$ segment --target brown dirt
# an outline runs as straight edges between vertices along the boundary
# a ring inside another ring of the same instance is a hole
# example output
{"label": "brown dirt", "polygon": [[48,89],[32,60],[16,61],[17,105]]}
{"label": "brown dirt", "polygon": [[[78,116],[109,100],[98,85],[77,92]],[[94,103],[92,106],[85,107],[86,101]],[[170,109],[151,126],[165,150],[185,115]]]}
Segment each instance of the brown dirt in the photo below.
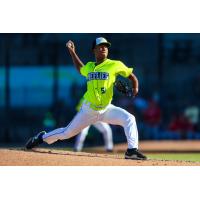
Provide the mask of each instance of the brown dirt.
{"label": "brown dirt", "polygon": [[[0,166],[200,166],[200,162],[178,161],[156,160],[139,161],[127,160],[124,159],[124,155],[118,152],[126,151],[126,144],[119,145],[115,145],[114,153],[104,153],[102,148],[93,148],[89,150],[90,152],[81,152],[77,153],[70,151],[57,150],[42,148],[38,148],[31,151],[25,151],[21,149],[0,149]],[[143,152],[154,151],[183,151],[200,151],[200,142],[194,141],[185,141],[181,142],[167,141],[160,141],[156,142],[140,142],[140,148]],[[92,151],[94,153],[89,153]],[[95,154],[94,152],[99,152]]]}

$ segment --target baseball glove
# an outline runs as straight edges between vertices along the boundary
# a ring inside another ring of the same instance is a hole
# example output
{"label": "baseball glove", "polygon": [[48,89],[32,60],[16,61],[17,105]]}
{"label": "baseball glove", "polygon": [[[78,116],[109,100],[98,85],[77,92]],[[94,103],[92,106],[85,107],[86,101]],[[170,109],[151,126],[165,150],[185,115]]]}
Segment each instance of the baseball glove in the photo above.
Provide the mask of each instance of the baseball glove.
{"label": "baseball glove", "polygon": [[123,94],[129,97],[134,97],[133,88],[131,84],[130,83],[130,82],[123,80],[117,79],[115,83],[115,87],[117,90],[118,91]]}

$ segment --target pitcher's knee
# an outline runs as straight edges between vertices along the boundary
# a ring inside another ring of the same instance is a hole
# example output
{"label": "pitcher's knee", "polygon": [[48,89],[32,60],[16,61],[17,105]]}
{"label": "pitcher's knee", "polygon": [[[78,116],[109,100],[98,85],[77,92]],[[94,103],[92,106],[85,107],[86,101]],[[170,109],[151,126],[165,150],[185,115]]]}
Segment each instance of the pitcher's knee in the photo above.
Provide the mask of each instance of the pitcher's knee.
{"label": "pitcher's knee", "polygon": [[136,120],[134,115],[130,114],[129,114],[126,120],[124,120],[124,124],[123,122],[124,126],[128,126],[136,123]]}

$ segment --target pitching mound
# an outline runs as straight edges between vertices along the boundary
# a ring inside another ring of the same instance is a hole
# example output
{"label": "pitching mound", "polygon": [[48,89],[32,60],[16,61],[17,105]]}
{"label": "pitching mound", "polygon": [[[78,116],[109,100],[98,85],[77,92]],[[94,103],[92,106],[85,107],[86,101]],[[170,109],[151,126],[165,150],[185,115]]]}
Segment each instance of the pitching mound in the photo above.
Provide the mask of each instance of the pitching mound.
{"label": "pitching mound", "polygon": [[69,151],[57,150],[39,148],[32,151],[26,151],[18,149],[0,149],[0,165],[3,166],[182,166],[186,165],[187,166],[191,166],[189,165],[195,166],[195,165],[199,166],[200,164],[199,162],[172,161],[162,160],[151,160],[143,161],[125,160],[123,154],[114,154],[92,153],[77,153]]}
{"label": "pitching mound", "polygon": [[[6,148],[0,149],[0,165],[3,166],[185,166],[183,165],[190,166],[200,166],[200,162],[180,161],[158,160],[137,161],[124,159],[124,153],[127,147],[127,144],[116,144],[114,147],[114,153],[105,153],[104,148],[100,147],[84,149],[85,152],[81,152],[77,153],[70,151],[41,148],[34,149],[33,151],[26,151],[22,149],[16,148],[10,149]],[[200,141],[140,141],[140,147],[141,151],[145,153],[152,152],[200,152]]]}

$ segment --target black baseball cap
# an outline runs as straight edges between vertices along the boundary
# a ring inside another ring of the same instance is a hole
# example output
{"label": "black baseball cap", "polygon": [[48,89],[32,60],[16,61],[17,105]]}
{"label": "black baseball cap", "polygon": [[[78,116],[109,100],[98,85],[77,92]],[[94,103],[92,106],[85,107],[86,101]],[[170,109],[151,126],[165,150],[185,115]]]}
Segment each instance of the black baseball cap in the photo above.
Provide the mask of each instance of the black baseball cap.
{"label": "black baseball cap", "polygon": [[110,45],[112,44],[105,39],[106,38],[100,37],[98,38],[97,38],[93,41],[92,45],[92,49],[96,48],[94,47],[101,44],[107,45],[105,46],[109,47],[112,46]]}

